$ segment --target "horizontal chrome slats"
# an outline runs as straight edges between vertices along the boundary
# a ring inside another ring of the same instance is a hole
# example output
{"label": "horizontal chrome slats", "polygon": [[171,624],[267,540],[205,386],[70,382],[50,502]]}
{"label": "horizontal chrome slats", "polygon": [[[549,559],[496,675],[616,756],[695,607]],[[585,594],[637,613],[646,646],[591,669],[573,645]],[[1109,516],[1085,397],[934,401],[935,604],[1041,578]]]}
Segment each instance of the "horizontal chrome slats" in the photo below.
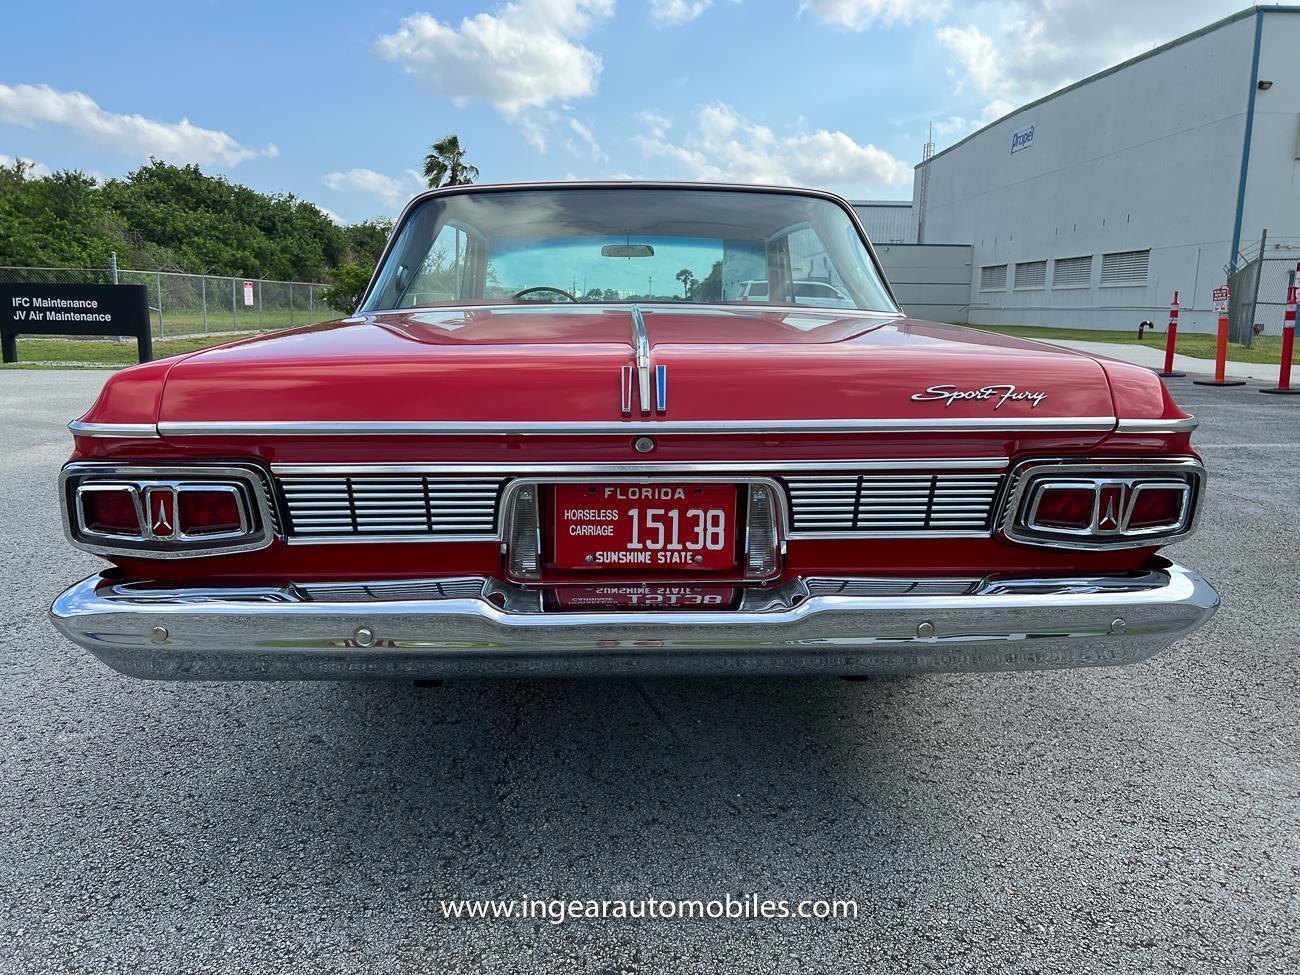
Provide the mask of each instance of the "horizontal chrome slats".
{"label": "horizontal chrome slats", "polygon": [[364,583],[323,583],[301,584],[295,588],[303,597],[316,602],[424,601],[436,599],[481,597],[487,580],[481,577],[462,577],[464,578],[426,579]]}
{"label": "horizontal chrome slats", "polygon": [[[446,539],[495,540],[499,538],[499,503],[507,475],[431,471],[427,473],[413,465],[394,469],[277,470],[275,480],[283,501],[283,531],[294,542],[362,541],[376,539]],[[960,469],[937,473],[922,473],[903,468],[896,473],[874,469],[860,473],[835,469],[822,474],[787,474],[779,476],[788,497],[788,525],[791,536],[853,537],[875,535],[989,535],[1004,475]]]}
{"label": "horizontal chrome slats", "polygon": [[956,473],[929,474],[793,475],[783,478],[790,498],[791,534],[871,534],[875,533],[988,534],[992,528],[993,509],[1003,475]]}
{"label": "horizontal chrome slats", "polygon": [[843,596],[960,595],[974,592],[982,583],[982,578],[941,578],[929,579],[907,578],[865,578],[811,577],[805,580],[809,594],[815,596],[838,595]]}
{"label": "horizontal chrome slats", "polygon": [[433,477],[415,474],[280,475],[278,479],[285,500],[291,538],[312,539],[404,536],[495,538],[497,533],[497,504],[504,477]]}

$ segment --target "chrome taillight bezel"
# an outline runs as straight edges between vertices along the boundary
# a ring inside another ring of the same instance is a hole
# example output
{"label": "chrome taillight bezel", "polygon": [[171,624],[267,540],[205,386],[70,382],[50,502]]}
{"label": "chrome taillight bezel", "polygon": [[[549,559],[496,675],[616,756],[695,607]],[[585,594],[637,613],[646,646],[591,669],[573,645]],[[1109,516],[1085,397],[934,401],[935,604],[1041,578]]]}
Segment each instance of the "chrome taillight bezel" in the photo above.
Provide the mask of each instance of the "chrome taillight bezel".
{"label": "chrome taillight bezel", "polygon": [[[166,559],[192,558],[255,551],[269,546],[275,537],[275,521],[266,473],[256,466],[228,463],[169,465],[79,461],[66,464],[58,479],[65,536],[74,547],[96,554]],[[147,502],[153,491],[170,494],[172,518],[179,519],[180,495],[193,490],[228,490],[236,495],[241,528],[234,531],[186,534],[176,524],[169,535],[155,532]],[[86,493],[102,490],[127,490],[131,495],[140,525],[140,534],[130,535],[92,530],[86,522],[82,500]]]}
{"label": "chrome taillight bezel", "polygon": [[[1206,476],[1204,466],[1195,457],[1118,459],[1062,458],[1022,461],[1011,472],[1007,497],[999,522],[999,536],[1008,541],[1035,546],[1081,550],[1109,550],[1164,545],[1186,537],[1194,531]],[[1043,492],[1052,488],[1082,488],[1093,489],[1094,501],[1091,523],[1087,529],[1045,526],[1035,520]],[[1140,492],[1154,488],[1178,489],[1182,497],[1178,521],[1172,525],[1129,529],[1129,523]],[[1124,501],[1119,511],[1102,512],[1101,502],[1105,488],[1120,488]],[[1106,524],[1108,513],[1113,519],[1113,525]]]}

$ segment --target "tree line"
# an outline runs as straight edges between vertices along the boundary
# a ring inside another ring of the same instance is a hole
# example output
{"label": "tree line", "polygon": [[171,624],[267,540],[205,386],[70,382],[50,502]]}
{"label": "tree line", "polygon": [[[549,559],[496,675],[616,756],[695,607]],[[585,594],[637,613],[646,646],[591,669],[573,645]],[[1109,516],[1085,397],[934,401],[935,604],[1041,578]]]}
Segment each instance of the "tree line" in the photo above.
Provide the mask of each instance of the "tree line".
{"label": "tree line", "polygon": [[22,160],[0,168],[0,266],[107,268],[114,251],[121,267],[243,277],[307,281],[335,280],[341,270],[363,267],[366,278],[374,267],[391,228],[391,220],[377,219],[340,227],[315,205],[290,194],[266,194],[201,171],[197,165],[177,166],[154,159],[123,177],[101,181],[73,169],[36,177]]}
{"label": "tree line", "polygon": [[[384,217],[340,227],[317,206],[292,194],[265,194],[215,175],[205,174],[196,164],[176,166],[154,158],[125,176],[101,181],[80,171],[65,170],[38,177],[22,159],[0,167],[0,266],[107,268],[115,251],[120,267],[251,278],[331,282],[324,300],[342,312],[354,310],[380,256],[393,224]],[[480,172],[465,160],[466,152],[454,133],[432,144],[424,160],[424,174],[429,187],[471,183]]]}

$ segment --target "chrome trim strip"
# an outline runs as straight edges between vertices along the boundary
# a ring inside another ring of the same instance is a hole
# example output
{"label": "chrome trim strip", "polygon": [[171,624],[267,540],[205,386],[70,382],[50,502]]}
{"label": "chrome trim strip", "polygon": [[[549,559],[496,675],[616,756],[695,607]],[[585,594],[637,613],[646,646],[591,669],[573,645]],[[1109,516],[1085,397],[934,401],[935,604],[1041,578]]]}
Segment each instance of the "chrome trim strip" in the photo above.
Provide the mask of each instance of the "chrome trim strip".
{"label": "chrome trim strip", "polygon": [[640,309],[634,303],[631,307],[631,320],[634,339],[636,364],[640,399],[640,412],[647,416],[651,411],[650,370],[650,348],[648,336]]}
{"label": "chrome trim strip", "polygon": [[656,411],[664,414],[667,410],[667,365],[660,364],[655,366],[656,392]]}
{"label": "chrome trim strip", "polygon": [[[283,589],[147,589],[94,575],[61,593],[50,609],[51,620],[63,634],[122,674],[165,679],[391,679],[404,677],[547,676],[602,674],[838,674],[1051,669],[1132,663],[1146,659],[1205,624],[1219,606],[1218,594],[1193,571],[1158,560],[1152,570],[1106,577],[1087,576],[985,581],[974,593],[910,595],[811,595],[801,579],[777,587],[745,586],[738,610],[545,612],[540,589],[490,582],[491,594],[364,601],[305,598],[291,586]],[[499,593],[505,609],[486,598]]]}
{"label": "chrome trim strip", "polygon": [[104,423],[75,420],[68,423],[67,427],[74,436],[97,438],[143,439],[162,439],[157,426],[151,423]]}
{"label": "chrome trim strip", "polygon": [[893,460],[752,461],[745,462],[588,464],[581,463],[481,464],[351,464],[274,463],[270,467],[276,476],[311,475],[418,474],[441,475],[478,474],[520,475],[529,474],[683,474],[731,472],[761,474],[784,471],[881,470],[887,471],[932,470],[1005,470],[1009,464],[1007,458],[988,458]]}
{"label": "chrome trim strip", "polygon": [[1115,433],[1132,434],[1151,434],[1189,432],[1195,430],[1199,425],[1199,421],[1194,415],[1186,418],[1172,419],[1118,419]]}
{"label": "chrome trim strip", "polygon": [[653,434],[712,435],[780,435],[894,433],[977,432],[1009,433],[1023,431],[1071,432],[1111,432],[1116,426],[1116,418],[1099,416],[1066,418],[1035,417],[990,419],[978,418],[778,420],[708,420],[686,421],[651,420],[555,422],[402,421],[381,422],[359,421],[160,421],[158,431],[165,437],[371,436],[547,436]]}

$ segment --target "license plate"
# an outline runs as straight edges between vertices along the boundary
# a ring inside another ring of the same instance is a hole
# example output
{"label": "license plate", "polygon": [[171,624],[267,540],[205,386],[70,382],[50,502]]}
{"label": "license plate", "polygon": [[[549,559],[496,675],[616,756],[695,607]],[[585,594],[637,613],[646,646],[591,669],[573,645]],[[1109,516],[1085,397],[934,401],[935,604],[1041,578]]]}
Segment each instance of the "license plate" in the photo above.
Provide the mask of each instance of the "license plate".
{"label": "license plate", "polygon": [[554,563],[558,568],[636,571],[663,570],[718,571],[735,566],[737,488],[732,484],[559,484],[555,486]]}
{"label": "license plate", "polygon": [[604,608],[639,609],[705,610],[730,608],[736,596],[736,589],[729,587],[709,586],[625,585],[612,586],[559,586],[553,591],[554,605],[561,609],[600,609]]}

